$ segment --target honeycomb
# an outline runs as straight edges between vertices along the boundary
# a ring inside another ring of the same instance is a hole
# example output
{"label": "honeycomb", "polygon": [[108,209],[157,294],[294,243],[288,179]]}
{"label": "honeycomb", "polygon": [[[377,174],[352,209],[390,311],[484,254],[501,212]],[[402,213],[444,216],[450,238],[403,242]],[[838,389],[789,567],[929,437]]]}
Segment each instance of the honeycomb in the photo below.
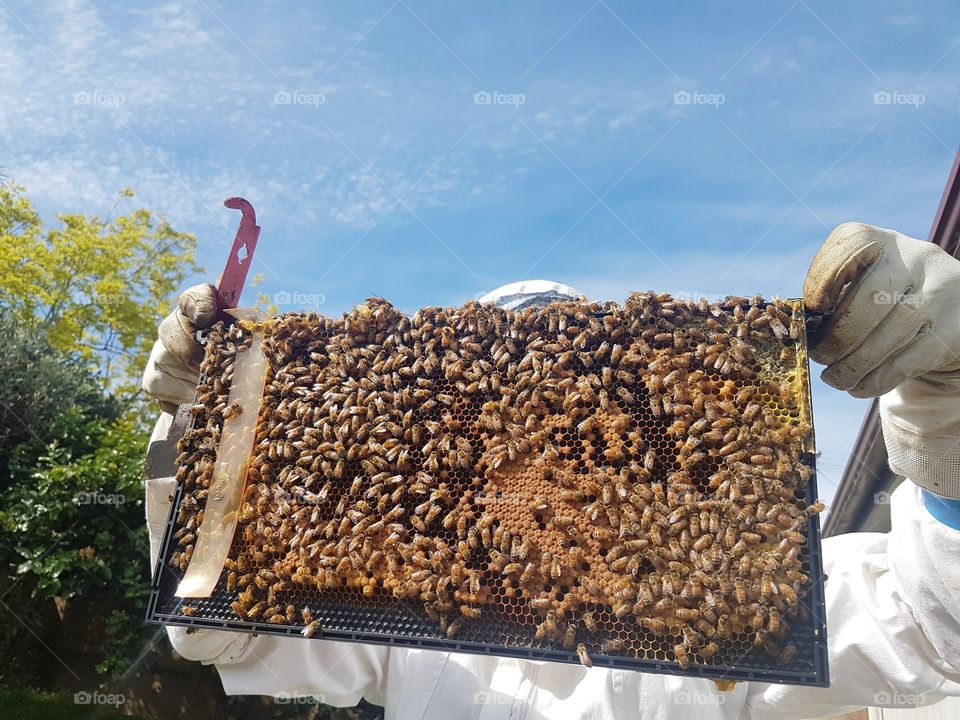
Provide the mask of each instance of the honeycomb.
{"label": "honeycomb", "polygon": [[[224,570],[211,599],[165,599],[167,621],[201,618],[321,637],[344,631],[391,637],[449,639],[451,649],[541,649],[544,657],[584,662],[605,658],[681,672],[704,667],[715,676],[736,665],[810,672],[815,662],[811,641],[820,634],[805,598],[820,578],[811,578],[811,548],[821,504],[808,502],[813,446],[802,310],[798,302],[730,297],[721,303],[681,302],[665,294],[633,293],[624,304],[568,302],[514,312],[471,302],[460,308],[425,308],[409,317],[376,297],[337,320],[311,313],[283,315],[262,324],[269,368],[236,532]],[[238,411],[227,403],[234,357],[250,342],[250,326],[240,324],[212,329],[191,425],[181,440],[178,477],[181,490],[164,553],[165,563],[178,574],[186,570],[196,541],[224,418]]]}

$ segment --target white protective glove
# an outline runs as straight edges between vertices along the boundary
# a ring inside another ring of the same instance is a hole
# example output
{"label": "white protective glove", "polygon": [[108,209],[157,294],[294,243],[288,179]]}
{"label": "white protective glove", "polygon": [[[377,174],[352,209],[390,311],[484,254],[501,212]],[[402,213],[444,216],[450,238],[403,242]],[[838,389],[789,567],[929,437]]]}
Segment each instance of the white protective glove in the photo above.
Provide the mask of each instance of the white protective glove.
{"label": "white protective glove", "polygon": [[912,239],[894,231],[857,223],[844,223],[831,233],[813,260],[804,283],[804,299],[808,309],[830,314],[809,350],[810,358],[827,366],[822,375],[824,381],[857,397],[878,397],[912,378],[960,386],[960,262],[932,243]]}
{"label": "white protective glove", "polygon": [[210,284],[201,284],[188,288],[179,298],[177,308],[162,321],[158,329],[159,338],[154,345],[143,376],[142,385],[144,390],[158,401],[165,412],[175,413],[177,404],[193,401],[204,349],[195,339],[197,330],[208,328],[215,322],[217,314],[215,287]]}
{"label": "white protective glove", "polygon": [[889,463],[893,470],[943,498],[960,498],[960,283],[960,262],[932,243],[912,239],[894,231],[857,223],[844,223],[831,233],[811,263],[804,285],[804,299],[808,309],[829,314],[810,342],[809,357],[828,366],[821,375],[824,381],[857,397],[880,396],[880,414]]}

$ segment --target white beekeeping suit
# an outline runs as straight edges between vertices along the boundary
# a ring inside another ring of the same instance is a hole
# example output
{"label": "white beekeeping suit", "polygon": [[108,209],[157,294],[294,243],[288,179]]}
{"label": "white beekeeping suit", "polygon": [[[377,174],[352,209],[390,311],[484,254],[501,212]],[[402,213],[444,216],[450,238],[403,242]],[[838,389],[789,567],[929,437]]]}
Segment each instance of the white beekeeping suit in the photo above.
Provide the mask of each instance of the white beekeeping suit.
{"label": "white beekeeping suit", "polygon": [[[709,680],[434,651],[202,630],[189,635],[181,628],[169,628],[170,639],[181,656],[216,665],[227,694],[312,695],[331,705],[352,706],[363,697],[386,708],[386,718],[561,718],[726,719],[812,718],[862,707],[926,704],[960,693],[960,506],[960,494],[960,263],[933,245],[870,226],[845,223],[831,234],[811,266],[804,289],[807,306],[832,315],[811,349],[811,357],[827,365],[824,380],[859,397],[881,395],[881,422],[893,469],[911,478],[892,495],[892,532],[852,534],[828,539],[823,543],[831,686],[824,688],[740,682],[732,692],[719,692]],[[191,402],[197,355],[190,336],[195,327],[212,321],[212,296],[208,285],[185,292],[178,309],[166,322],[144,378],[145,390],[167,403]],[[482,299],[515,308],[579,294],[564,285],[532,281],[507,286]],[[146,492],[154,562],[173,484],[170,479],[151,480]],[[170,423],[166,414],[155,434],[162,437]]]}

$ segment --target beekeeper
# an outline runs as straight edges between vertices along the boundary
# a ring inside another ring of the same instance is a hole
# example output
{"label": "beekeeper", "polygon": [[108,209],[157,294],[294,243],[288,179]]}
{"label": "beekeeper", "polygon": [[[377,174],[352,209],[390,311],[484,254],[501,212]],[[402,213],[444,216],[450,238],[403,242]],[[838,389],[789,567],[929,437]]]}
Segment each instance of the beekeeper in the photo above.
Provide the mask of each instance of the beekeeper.
{"label": "beekeeper", "polygon": [[[745,682],[722,694],[710,680],[436,651],[204,630],[187,634],[184,628],[167,628],[174,648],[184,657],[217,666],[226,693],[314,697],[333,706],[353,706],[362,698],[386,707],[386,718],[751,718],[812,718],[868,706],[929,704],[949,695],[960,695],[960,341],[960,263],[938,247],[885,229],[849,222],[835,228],[813,260],[803,288],[807,307],[832,315],[810,349],[811,358],[826,365],[824,381],[857,397],[880,396],[881,420],[891,468],[912,480],[893,493],[891,533],[858,533],[826,539],[823,545],[832,686],[823,688]],[[215,319],[211,286],[197,286],[182,294],[178,309],[163,322],[142,385],[165,409],[154,436],[163,437],[176,403],[191,402],[202,352],[192,336]],[[515,308],[580,295],[560,284],[532,281],[510,285],[486,296],[483,300]],[[150,480],[147,490],[152,555],[155,563],[174,479]]]}

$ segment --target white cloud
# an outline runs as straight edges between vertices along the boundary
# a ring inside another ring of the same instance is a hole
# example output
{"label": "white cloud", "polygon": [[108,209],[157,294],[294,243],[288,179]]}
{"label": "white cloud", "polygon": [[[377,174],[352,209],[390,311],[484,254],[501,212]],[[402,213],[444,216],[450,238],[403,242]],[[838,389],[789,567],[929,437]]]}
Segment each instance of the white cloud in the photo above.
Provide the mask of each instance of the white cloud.
{"label": "white cloud", "polygon": [[88,0],[60,0],[47,5],[44,9],[47,20],[52,27],[51,44],[59,59],[67,71],[74,74],[84,73],[89,69],[89,65],[97,56],[97,49],[108,34],[108,29],[96,10]]}

